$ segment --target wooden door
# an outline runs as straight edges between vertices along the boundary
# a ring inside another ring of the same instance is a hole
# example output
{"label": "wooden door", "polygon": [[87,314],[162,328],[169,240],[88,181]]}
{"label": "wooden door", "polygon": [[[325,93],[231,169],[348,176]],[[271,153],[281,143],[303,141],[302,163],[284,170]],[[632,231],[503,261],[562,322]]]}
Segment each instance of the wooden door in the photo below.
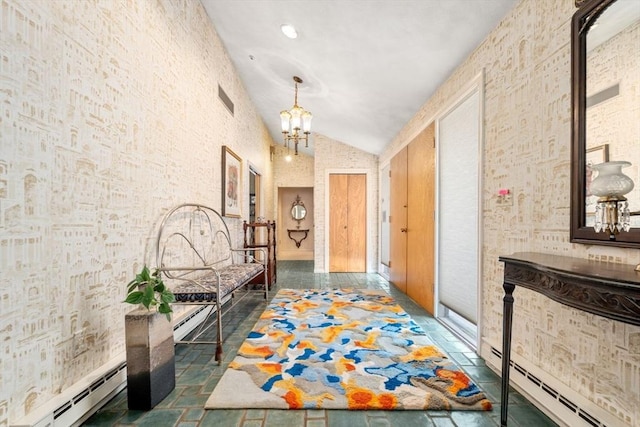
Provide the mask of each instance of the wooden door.
{"label": "wooden door", "polygon": [[406,293],[429,313],[434,314],[434,271],[435,259],[434,255],[435,239],[435,125],[433,122],[415,138],[408,146],[407,171],[408,169],[407,190],[408,207],[407,212],[407,244]]}
{"label": "wooden door", "polygon": [[349,175],[348,196],[348,233],[347,237],[348,249],[348,271],[353,272],[366,272],[366,222],[367,218],[366,211],[366,175],[362,174]]}
{"label": "wooden door", "polygon": [[394,284],[402,292],[406,293],[407,267],[407,177],[407,163],[408,149],[405,147],[393,157],[390,163],[390,202],[389,233],[390,239],[389,270],[390,282]]}
{"label": "wooden door", "polygon": [[329,183],[329,272],[366,272],[366,174],[330,174]]}
{"label": "wooden door", "polygon": [[348,175],[334,174],[330,174],[329,185],[330,196],[329,206],[329,272],[339,272],[348,270],[348,249],[345,243],[347,241],[348,223]]}

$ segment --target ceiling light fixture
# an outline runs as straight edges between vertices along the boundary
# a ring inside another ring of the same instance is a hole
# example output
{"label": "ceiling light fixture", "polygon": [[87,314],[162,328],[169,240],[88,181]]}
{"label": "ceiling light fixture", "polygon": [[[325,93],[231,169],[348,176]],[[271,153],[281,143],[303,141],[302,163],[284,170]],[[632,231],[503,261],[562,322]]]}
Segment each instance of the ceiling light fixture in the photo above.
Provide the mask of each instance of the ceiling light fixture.
{"label": "ceiling light fixture", "polygon": [[[284,146],[288,149],[290,148],[289,143],[293,141],[296,155],[298,154],[298,143],[303,140],[308,148],[308,140],[310,132],[312,116],[310,112],[297,105],[298,84],[304,82],[299,76],[294,76],[293,79],[295,83],[295,92],[294,105],[289,111],[285,110],[280,113],[282,131],[284,138]],[[301,135],[301,129],[304,136]]]}
{"label": "ceiling light fixture", "polygon": [[281,26],[281,30],[283,34],[287,37],[291,39],[293,39],[297,38],[298,34],[294,26],[290,24],[284,24],[282,25]]}

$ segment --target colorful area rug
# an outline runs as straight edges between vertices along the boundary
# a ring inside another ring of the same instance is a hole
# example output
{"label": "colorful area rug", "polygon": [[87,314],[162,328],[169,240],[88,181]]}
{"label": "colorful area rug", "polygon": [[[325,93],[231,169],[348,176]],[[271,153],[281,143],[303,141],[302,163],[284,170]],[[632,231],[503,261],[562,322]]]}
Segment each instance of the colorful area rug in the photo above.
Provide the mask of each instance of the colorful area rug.
{"label": "colorful area rug", "polygon": [[244,408],[390,410],[491,410],[491,404],[477,386],[431,342],[425,333],[385,291],[347,289],[335,290],[304,290],[282,289],[273,299],[241,347],[206,403],[205,408]]}

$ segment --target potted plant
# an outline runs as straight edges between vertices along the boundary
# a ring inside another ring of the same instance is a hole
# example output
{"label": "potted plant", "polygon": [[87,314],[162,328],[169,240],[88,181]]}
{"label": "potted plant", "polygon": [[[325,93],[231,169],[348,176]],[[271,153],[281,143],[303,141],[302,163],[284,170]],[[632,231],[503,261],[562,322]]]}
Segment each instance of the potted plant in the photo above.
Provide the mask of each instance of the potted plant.
{"label": "potted plant", "polygon": [[127,296],[124,302],[139,305],[139,308],[126,314],[125,321],[127,372],[127,392],[129,409],[149,410],[165,398],[175,387],[175,358],[171,303],[175,300],[172,292],[164,285],[160,272],[156,269],[152,274],[146,265],[127,286]]}
{"label": "potted plant", "polygon": [[127,297],[124,302],[132,304],[141,304],[149,310],[153,307],[157,307],[158,312],[166,315],[167,320],[171,321],[171,316],[172,310],[170,304],[176,300],[171,290],[167,288],[163,282],[160,274],[157,269],[151,274],[146,264],[140,273],[127,285],[128,289]]}

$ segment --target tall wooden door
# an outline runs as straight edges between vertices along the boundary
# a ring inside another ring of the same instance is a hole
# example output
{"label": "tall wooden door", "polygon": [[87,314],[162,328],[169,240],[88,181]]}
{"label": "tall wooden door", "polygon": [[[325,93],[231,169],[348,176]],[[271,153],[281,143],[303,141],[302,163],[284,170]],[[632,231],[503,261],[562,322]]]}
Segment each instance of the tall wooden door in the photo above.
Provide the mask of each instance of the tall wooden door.
{"label": "tall wooden door", "polygon": [[389,231],[390,239],[389,270],[390,282],[394,284],[398,289],[405,293],[407,292],[407,198],[407,164],[408,148],[405,147],[393,157],[390,163],[390,206]]}
{"label": "tall wooden door", "polygon": [[366,174],[330,174],[329,183],[329,272],[366,272]]}
{"label": "tall wooden door", "polygon": [[435,246],[435,124],[433,123],[424,130],[408,145],[407,168],[408,172],[407,187],[407,198],[408,202],[406,231],[407,239],[407,262],[406,293],[429,313],[434,314]]}

